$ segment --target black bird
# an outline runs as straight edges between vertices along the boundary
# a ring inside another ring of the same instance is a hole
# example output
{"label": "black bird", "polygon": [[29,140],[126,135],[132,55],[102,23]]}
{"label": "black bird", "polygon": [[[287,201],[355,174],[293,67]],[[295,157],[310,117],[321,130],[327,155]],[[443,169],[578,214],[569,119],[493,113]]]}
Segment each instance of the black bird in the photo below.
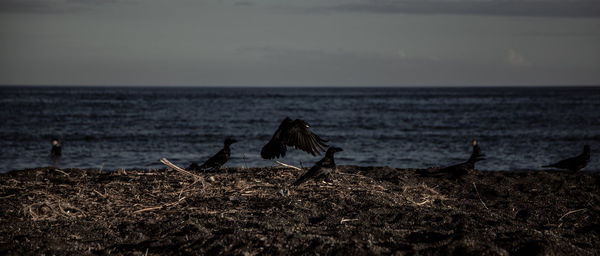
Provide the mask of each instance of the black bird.
{"label": "black bird", "polygon": [[62,152],[61,146],[60,145],[58,139],[54,138],[52,140],[52,148],[50,152],[50,155],[54,158],[58,158],[61,156]]}
{"label": "black bird", "polygon": [[472,140],[473,149],[472,153],[470,157],[466,162],[459,164],[450,166],[440,169],[440,172],[448,173],[456,177],[458,177],[466,174],[470,171],[475,169],[475,163],[482,160],[485,160],[485,155],[481,153],[481,150],[476,140]]}
{"label": "black bird", "polygon": [[224,147],[218,152],[201,165],[199,167],[196,163],[192,163],[188,169],[195,170],[220,169],[230,158],[231,154],[230,145],[238,141],[230,138],[226,138],[224,141]]}
{"label": "black bird", "polygon": [[267,144],[262,147],[261,154],[262,158],[267,159],[272,159],[286,156],[286,146],[302,150],[314,156],[321,153],[323,150],[329,146],[324,143],[328,140],[323,140],[317,135],[313,133],[309,130],[310,126],[307,122],[299,119],[293,120],[288,117],[286,117],[281,123],[271,139]]}
{"label": "black bird", "polygon": [[326,152],[324,158],[319,161],[310,169],[304,174],[297,179],[292,185],[297,186],[308,180],[312,178],[316,180],[322,178],[328,179],[330,174],[336,169],[336,165],[334,159],[334,153],[344,151],[340,148],[336,147],[330,147]]}
{"label": "black bird", "polygon": [[582,153],[578,156],[562,160],[556,163],[550,165],[542,166],[544,168],[552,168],[565,169],[569,170],[573,172],[576,172],[585,167],[586,167],[590,160],[590,147],[589,145],[585,145]]}

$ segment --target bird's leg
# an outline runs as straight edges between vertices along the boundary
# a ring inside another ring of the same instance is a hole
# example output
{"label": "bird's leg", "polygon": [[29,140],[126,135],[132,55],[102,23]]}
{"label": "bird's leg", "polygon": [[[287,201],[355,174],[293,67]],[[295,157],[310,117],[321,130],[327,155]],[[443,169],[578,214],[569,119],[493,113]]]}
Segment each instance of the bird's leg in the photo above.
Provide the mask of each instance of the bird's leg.
{"label": "bird's leg", "polygon": [[328,174],[322,178],[321,182],[327,185],[332,185],[334,184],[330,174]]}

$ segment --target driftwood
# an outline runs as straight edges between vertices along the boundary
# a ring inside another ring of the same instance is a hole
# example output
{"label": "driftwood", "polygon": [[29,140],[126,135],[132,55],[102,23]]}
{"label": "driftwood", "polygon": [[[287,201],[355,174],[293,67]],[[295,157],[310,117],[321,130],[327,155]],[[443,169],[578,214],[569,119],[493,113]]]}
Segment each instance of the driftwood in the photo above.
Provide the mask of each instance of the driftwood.
{"label": "driftwood", "polygon": [[202,183],[203,187],[205,186],[204,179],[202,176],[197,175],[178,166],[172,163],[168,160],[166,158],[162,158],[160,159],[161,163],[162,163],[175,170],[179,172],[193,177],[195,181],[194,183],[199,181]]}

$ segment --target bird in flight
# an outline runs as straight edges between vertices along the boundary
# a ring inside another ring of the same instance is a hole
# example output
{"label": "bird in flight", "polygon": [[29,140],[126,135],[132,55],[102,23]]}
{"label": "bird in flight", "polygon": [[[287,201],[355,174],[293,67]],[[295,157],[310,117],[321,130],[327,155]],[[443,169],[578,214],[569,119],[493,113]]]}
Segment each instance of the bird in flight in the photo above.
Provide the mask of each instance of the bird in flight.
{"label": "bird in flight", "polygon": [[335,171],[336,165],[334,159],[334,153],[344,151],[340,148],[336,147],[330,147],[326,152],[324,158],[319,161],[310,169],[304,174],[297,179],[292,185],[297,186],[308,180],[312,178],[316,180],[321,178],[328,179],[330,174]]}
{"label": "bird in flight", "polygon": [[322,139],[317,135],[311,132],[309,128],[311,127],[306,121],[298,119],[293,120],[287,116],[281,123],[279,127],[275,132],[270,141],[265,145],[263,147],[261,151],[261,157],[264,159],[271,159],[285,157],[287,148],[285,147],[292,147],[307,152],[314,156],[319,155],[329,146],[324,143],[328,141],[323,139]]}
{"label": "bird in flight", "polygon": [[573,172],[576,172],[585,167],[586,167],[590,160],[590,147],[589,145],[585,145],[582,153],[579,155],[575,157],[565,159],[553,164],[542,166],[544,168],[552,168],[565,169],[569,170]]}
{"label": "bird in flight", "polygon": [[440,172],[443,172],[451,174],[456,177],[461,176],[466,174],[470,171],[475,169],[475,163],[482,160],[485,160],[485,155],[481,153],[481,150],[476,140],[472,141],[473,148],[472,153],[470,157],[466,162],[455,165],[449,166],[441,169]]}
{"label": "bird in flight", "polygon": [[230,138],[226,138],[224,141],[224,147],[213,156],[201,165],[199,167],[196,163],[192,163],[188,169],[193,170],[199,170],[218,169],[222,167],[230,158],[231,154],[230,145],[238,141]]}

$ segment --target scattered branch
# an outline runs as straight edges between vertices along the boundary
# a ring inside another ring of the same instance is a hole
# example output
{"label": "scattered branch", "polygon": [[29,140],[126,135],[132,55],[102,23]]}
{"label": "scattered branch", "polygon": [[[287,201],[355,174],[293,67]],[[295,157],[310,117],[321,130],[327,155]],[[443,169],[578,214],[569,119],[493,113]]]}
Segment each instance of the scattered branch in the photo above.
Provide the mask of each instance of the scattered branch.
{"label": "scattered branch", "polygon": [[54,169],[53,170],[61,173],[65,175],[65,176],[69,176],[69,174],[59,169],[56,168]]}
{"label": "scattered branch", "polygon": [[490,210],[489,209],[483,201],[477,188],[475,182],[472,183],[476,192],[480,202],[481,202],[483,206],[486,210]]}
{"label": "scattered branch", "polygon": [[274,161],[278,164],[282,166],[298,170],[302,170],[301,168],[291,165],[283,163],[279,161]]}
{"label": "scattered branch", "polygon": [[342,218],[340,222],[340,224],[342,224],[346,222],[354,221],[358,221],[358,219],[350,219]]}
{"label": "scattered branch", "polygon": [[435,202],[437,200],[443,201],[445,200],[449,200],[448,198],[431,188],[424,184],[413,186],[404,186],[402,190],[402,195],[404,199],[413,204],[419,206],[423,206],[427,204]]}
{"label": "scattered branch", "polygon": [[152,207],[140,209],[133,212],[134,213],[138,213],[142,212],[155,210],[160,209],[167,207],[173,206],[178,204],[187,197],[182,197],[176,202],[166,204],[159,206]]}
{"label": "scattered branch", "polygon": [[568,215],[579,212],[586,210],[587,210],[586,208],[582,208],[582,209],[573,210],[568,212],[560,217],[558,221],[559,222],[561,223],[557,226],[560,227],[562,226],[562,219]]}
{"label": "scattered branch", "polygon": [[200,181],[202,184],[204,188],[205,186],[205,185],[203,177],[202,177],[184,169],[172,163],[168,160],[165,158],[161,158],[160,161],[164,164],[181,173],[191,176],[196,180],[194,181]]}

